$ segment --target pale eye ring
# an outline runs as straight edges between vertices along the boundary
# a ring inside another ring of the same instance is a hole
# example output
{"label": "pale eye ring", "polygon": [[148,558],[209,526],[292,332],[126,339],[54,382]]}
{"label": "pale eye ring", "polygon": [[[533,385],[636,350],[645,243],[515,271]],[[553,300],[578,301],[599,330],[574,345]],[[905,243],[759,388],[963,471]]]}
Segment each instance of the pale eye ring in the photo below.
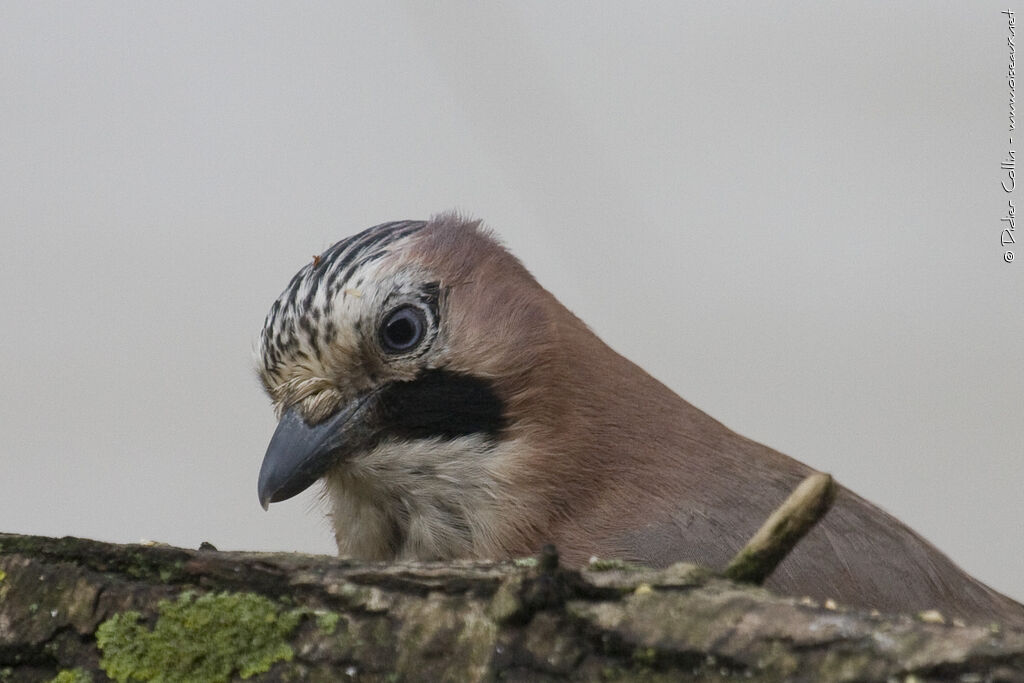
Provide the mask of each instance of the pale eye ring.
{"label": "pale eye ring", "polygon": [[415,348],[424,338],[427,326],[427,321],[424,313],[419,307],[412,305],[404,305],[396,308],[385,317],[380,327],[379,338],[381,346],[385,352],[393,354],[405,353]]}

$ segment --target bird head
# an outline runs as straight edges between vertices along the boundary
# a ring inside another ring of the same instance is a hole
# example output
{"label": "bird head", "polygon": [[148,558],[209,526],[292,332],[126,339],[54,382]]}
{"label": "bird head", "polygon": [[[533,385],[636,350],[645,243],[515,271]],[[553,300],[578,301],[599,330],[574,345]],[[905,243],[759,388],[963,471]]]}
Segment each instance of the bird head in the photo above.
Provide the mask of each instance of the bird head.
{"label": "bird head", "polygon": [[368,558],[478,555],[517,536],[506,528],[531,525],[513,513],[528,506],[522,475],[530,470],[528,442],[543,440],[542,431],[558,420],[558,406],[545,407],[552,375],[543,371],[554,361],[555,319],[549,307],[559,305],[499,243],[477,223],[446,214],[432,220],[383,223],[335,244],[301,268],[271,307],[258,342],[256,368],[280,418],[266,453],[257,484],[262,506],[290,498],[320,480],[325,482],[340,551]]}

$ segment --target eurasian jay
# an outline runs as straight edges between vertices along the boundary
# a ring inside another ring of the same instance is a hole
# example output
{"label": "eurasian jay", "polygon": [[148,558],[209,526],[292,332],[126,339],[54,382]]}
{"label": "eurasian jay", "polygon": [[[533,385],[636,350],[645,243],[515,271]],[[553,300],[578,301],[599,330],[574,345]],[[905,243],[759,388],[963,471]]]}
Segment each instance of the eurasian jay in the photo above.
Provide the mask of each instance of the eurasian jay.
{"label": "eurasian jay", "polygon": [[[257,370],[280,418],[259,473],[258,492],[262,506],[292,497],[322,479],[340,555],[370,560],[479,558],[500,559],[534,554],[545,543],[554,543],[566,563],[580,565],[593,555],[659,567],[683,560],[721,569],[811,469],[790,457],[741,436],[693,406],[604,343],[537,281],[481,224],[444,213],[429,221],[387,222],[336,243],[302,268],[269,310],[257,347]],[[831,510],[782,562],[766,583],[778,592],[888,611],[914,612],[930,609],[971,621],[996,619],[1024,627],[1024,607],[973,579],[900,521],[842,487]]]}

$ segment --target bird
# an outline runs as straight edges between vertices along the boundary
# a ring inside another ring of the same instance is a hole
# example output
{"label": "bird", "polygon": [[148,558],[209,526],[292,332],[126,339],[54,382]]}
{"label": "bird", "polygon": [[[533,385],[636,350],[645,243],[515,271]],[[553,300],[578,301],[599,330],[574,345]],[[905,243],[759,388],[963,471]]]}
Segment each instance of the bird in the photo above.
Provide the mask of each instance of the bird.
{"label": "bird", "polygon": [[[658,568],[685,561],[721,569],[813,468],[739,434],[697,408],[610,347],[546,290],[483,222],[448,211],[428,219],[382,223],[333,244],[298,271],[268,312],[255,349],[257,373],[279,417],[258,474],[258,496],[264,509],[320,482],[340,556],[377,561],[405,560],[508,559],[534,554],[545,544],[555,544],[564,563],[580,566],[595,556]],[[840,485],[833,507],[777,567],[765,586],[783,594],[889,612],[915,613],[935,609],[946,618],[1024,626],[1024,606],[965,573],[930,543],[883,510]]]}

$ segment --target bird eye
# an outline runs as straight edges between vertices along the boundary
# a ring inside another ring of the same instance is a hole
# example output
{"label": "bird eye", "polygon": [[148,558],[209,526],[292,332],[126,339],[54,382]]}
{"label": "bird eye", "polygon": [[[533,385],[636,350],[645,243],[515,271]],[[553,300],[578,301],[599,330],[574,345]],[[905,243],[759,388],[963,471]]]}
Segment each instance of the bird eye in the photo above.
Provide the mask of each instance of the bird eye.
{"label": "bird eye", "polygon": [[390,353],[400,353],[408,351],[417,345],[423,338],[426,326],[425,314],[418,308],[410,305],[406,305],[398,308],[391,312],[385,319],[380,329],[380,339],[383,349]]}

